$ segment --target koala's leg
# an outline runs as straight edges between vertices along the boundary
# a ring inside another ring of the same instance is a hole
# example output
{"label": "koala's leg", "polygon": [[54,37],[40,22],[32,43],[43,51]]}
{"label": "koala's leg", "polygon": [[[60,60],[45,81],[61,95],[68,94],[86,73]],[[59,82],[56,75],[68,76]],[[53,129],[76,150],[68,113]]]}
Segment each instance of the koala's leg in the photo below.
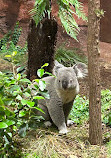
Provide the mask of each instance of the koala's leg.
{"label": "koala's leg", "polygon": [[73,105],[73,101],[71,102],[63,105],[63,108],[65,117],[65,121],[67,125],[68,126],[72,125],[74,122],[70,120],[68,120],[68,116],[70,112]]}
{"label": "koala's leg", "polygon": [[[42,117],[46,120],[44,121],[51,121],[51,119],[46,105],[46,101],[44,100],[39,100],[38,102],[39,108],[43,110],[44,113],[43,113],[40,111],[36,110],[37,112],[35,113],[39,116],[44,116]],[[47,124],[47,123],[46,122],[46,124]]]}
{"label": "koala's leg", "polygon": [[48,111],[52,120],[54,124],[58,127],[60,135],[61,134],[66,134],[68,132],[67,129],[65,121],[65,118],[63,110],[62,101],[58,99],[57,98],[57,102],[55,99],[56,98],[52,99],[51,99],[48,105],[47,104]]}
{"label": "koala's leg", "polygon": [[47,128],[51,126],[53,124],[49,121],[45,121],[44,124],[46,128],[47,126]]}

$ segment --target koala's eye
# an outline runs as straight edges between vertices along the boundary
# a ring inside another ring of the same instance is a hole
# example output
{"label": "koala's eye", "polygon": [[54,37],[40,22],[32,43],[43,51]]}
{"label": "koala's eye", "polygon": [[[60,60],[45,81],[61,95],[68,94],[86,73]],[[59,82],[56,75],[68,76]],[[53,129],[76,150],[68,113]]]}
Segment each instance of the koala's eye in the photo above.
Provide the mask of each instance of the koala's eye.
{"label": "koala's eye", "polygon": [[74,82],[72,81],[74,80],[70,79],[70,83]]}
{"label": "koala's eye", "polygon": [[59,82],[60,84],[60,79]]}

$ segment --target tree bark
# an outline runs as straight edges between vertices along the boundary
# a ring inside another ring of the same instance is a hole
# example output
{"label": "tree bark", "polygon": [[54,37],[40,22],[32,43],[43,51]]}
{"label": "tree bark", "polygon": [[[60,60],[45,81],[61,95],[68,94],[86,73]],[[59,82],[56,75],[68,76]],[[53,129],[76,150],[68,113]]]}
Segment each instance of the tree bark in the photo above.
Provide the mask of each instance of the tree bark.
{"label": "tree bark", "polygon": [[39,23],[37,27],[36,26],[35,22],[32,19],[31,22],[28,37],[28,65],[27,78],[31,79],[32,80],[39,77],[37,75],[37,70],[43,65],[46,63],[49,63],[49,66],[47,67],[45,67],[45,71],[49,72],[53,72],[52,71],[54,64],[54,50],[56,42],[57,26],[57,22],[54,20],[53,19],[49,19],[45,18]]}
{"label": "tree bark", "polygon": [[88,47],[87,45],[88,53],[88,62],[89,80],[89,139],[90,143],[94,145],[101,144],[102,139],[101,120],[101,94],[100,77],[100,65],[99,61],[100,55],[98,44],[99,46],[99,41],[100,23],[100,17],[98,17],[96,13],[97,13],[100,8],[100,0],[89,0],[88,9]]}

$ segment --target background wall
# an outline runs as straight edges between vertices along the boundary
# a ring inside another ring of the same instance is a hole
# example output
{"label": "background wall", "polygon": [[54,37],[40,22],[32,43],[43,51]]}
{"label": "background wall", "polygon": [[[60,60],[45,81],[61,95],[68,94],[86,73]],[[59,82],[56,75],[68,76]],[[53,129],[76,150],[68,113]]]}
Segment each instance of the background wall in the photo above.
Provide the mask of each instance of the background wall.
{"label": "background wall", "polygon": [[[2,38],[11,28],[12,30],[14,26],[17,21],[19,21],[21,26],[23,30],[22,33],[22,37],[21,35],[20,40],[19,44],[23,46],[27,38],[28,29],[30,18],[29,12],[33,7],[35,0],[0,0],[0,38]],[[100,40],[104,42],[109,42],[111,43],[111,5],[111,0],[101,0],[101,8],[103,8],[105,12],[105,17],[101,19],[101,27],[100,36]],[[82,20],[83,19],[78,19],[77,16],[73,16],[75,17],[78,24],[81,28],[82,31],[79,36],[81,35],[80,39],[83,37],[81,36],[87,35],[87,23]],[[59,30],[61,33],[64,32],[62,26],[61,28],[61,23],[59,18],[58,17],[57,13],[58,11],[58,7],[55,2],[54,0],[53,1],[52,10],[52,14],[57,20],[60,28]],[[88,12],[88,0],[78,0],[83,3],[84,7],[84,11],[86,14],[87,16]],[[73,40],[74,42],[76,41],[74,40]]]}

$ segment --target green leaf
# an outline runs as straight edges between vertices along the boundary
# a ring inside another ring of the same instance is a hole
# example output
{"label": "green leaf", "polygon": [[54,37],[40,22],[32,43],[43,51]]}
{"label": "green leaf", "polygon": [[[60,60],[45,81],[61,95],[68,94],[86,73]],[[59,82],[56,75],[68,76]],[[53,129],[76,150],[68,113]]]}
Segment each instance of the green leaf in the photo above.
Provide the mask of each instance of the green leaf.
{"label": "green leaf", "polygon": [[16,98],[16,99],[21,100],[22,100],[22,98],[19,94]]}
{"label": "green leaf", "polygon": [[41,68],[46,67],[50,64],[49,63],[45,63]]}
{"label": "green leaf", "polygon": [[15,56],[17,53],[17,51],[13,51],[12,56]]}
{"label": "green leaf", "polygon": [[39,83],[39,87],[41,91],[44,91],[46,87],[46,85],[45,81],[40,80]]}
{"label": "green leaf", "polygon": [[21,101],[22,105],[27,105],[27,100],[22,99]]}
{"label": "green leaf", "polygon": [[5,55],[6,58],[11,58],[13,56],[9,55]]}
{"label": "green leaf", "polygon": [[28,79],[25,78],[20,80],[22,82],[31,84],[31,81]]}
{"label": "green leaf", "polygon": [[41,108],[37,107],[32,107],[35,109],[36,109],[41,112],[45,114],[45,113]]}
{"label": "green leaf", "polygon": [[4,105],[4,103],[2,99],[1,98],[0,96],[0,106]]}
{"label": "green leaf", "polygon": [[30,107],[30,108],[34,106],[35,104],[35,102],[29,101],[27,103],[28,107]]}
{"label": "green leaf", "polygon": [[15,78],[14,80],[12,80],[8,83],[8,87],[11,85],[15,84],[16,82]]}
{"label": "green leaf", "polygon": [[23,94],[27,97],[30,97],[32,95],[30,93],[26,92]]}
{"label": "green leaf", "polygon": [[21,66],[16,69],[17,71],[17,73],[23,70],[24,70],[24,66]]}
{"label": "green leaf", "polygon": [[8,126],[5,122],[0,122],[0,129],[5,128],[9,127]]}
{"label": "green leaf", "polygon": [[17,80],[20,80],[21,78],[21,74],[19,72],[17,75]]}
{"label": "green leaf", "polygon": [[44,74],[44,69],[38,69],[37,71],[37,75],[41,78]]}
{"label": "green leaf", "polygon": [[48,92],[41,92],[39,93],[45,97],[45,98],[50,99],[50,94],[49,96]]}
{"label": "green leaf", "polygon": [[39,83],[40,79],[35,79],[34,81],[38,83]]}
{"label": "green leaf", "polygon": [[26,132],[28,128],[28,124],[25,124],[24,122],[24,124],[20,126],[19,133],[19,134],[21,137],[25,137],[26,136]]}
{"label": "green leaf", "polygon": [[22,117],[26,115],[27,111],[23,111],[23,110],[19,112],[19,117]]}
{"label": "green leaf", "polygon": [[14,123],[16,122],[12,120],[8,120],[8,119],[4,121],[8,126],[16,124]]}
{"label": "green leaf", "polygon": [[38,99],[36,100],[44,99],[46,99],[42,96],[34,96],[33,99]]}
{"label": "green leaf", "polygon": [[32,107],[36,104],[34,102],[22,99],[21,102],[23,105],[26,105],[31,108]]}
{"label": "green leaf", "polygon": [[52,74],[53,73],[46,72],[44,73],[47,74],[56,78],[57,77]]}

